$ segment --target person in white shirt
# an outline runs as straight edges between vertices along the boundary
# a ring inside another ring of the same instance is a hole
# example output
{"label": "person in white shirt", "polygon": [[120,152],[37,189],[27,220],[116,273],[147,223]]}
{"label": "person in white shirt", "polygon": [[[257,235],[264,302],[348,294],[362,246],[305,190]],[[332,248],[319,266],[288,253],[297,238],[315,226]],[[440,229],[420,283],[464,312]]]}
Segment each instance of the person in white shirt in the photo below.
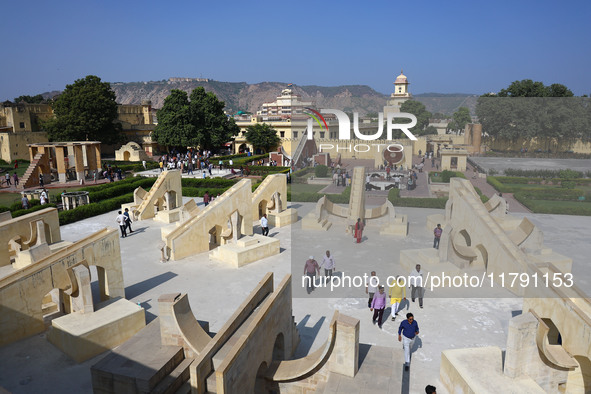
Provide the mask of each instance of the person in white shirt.
{"label": "person in white shirt", "polygon": [[267,215],[265,214],[264,213],[262,218],[261,219],[262,236],[267,236],[269,232]]}
{"label": "person in white shirt", "polygon": [[372,277],[376,277],[376,273],[377,272],[373,271],[371,273],[371,277],[367,278],[366,287],[366,292],[369,296],[368,303],[368,308],[371,308],[371,304],[373,300],[375,292],[376,294],[378,290],[379,281],[376,278],[372,280]]}
{"label": "person in white shirt", "polygon": [[421,271],[421,267],[418,263],[415,268],[411,273],[409,279],[409,286],[411,289],[411,296],[412,302],[415,302],[415,298],[419,298],[419,304],[420,308],[423,308],[423,295],[424,291],[423,286],[424,288],[423,280],[424,280],[423,276],[423,272]]}
{"label": "person in white shirt", "polygon": [[335,263],[334,258],[330,255],[330,251],[328,250],[327,249],[326,254],[326,255],[321,263],[321,267],[324,267],[325,277],[329,277],[332,278],[334,269],[335,269]]}
{"label": "person in white shirt", "polygon": [[43,190],[40,195],[40,205],[44,205],[48,203],[48,201],[47,194],[45,190]]}
{"label": "person in white shirt", "polygon": [[122,214],[122,211],[118,211],[118,215],[116,219],[116,220],[119,225],[121,232],[121,238],[126,237],[127,235],[126,230],[127,224],[125,215]]}

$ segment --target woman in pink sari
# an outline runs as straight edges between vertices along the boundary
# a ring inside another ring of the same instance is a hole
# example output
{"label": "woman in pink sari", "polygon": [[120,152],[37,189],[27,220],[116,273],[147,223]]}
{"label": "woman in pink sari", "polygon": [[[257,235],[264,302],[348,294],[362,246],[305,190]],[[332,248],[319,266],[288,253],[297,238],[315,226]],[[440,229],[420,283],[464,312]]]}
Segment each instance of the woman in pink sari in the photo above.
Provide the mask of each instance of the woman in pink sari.
{"label": "woman in pink sari", "polygon": [[364,225],[360,218],[358,218],[358,220],[355,225],[354,237],[357,239],[357,243],[360,243],[362,238],[363,228],[364,230]]}

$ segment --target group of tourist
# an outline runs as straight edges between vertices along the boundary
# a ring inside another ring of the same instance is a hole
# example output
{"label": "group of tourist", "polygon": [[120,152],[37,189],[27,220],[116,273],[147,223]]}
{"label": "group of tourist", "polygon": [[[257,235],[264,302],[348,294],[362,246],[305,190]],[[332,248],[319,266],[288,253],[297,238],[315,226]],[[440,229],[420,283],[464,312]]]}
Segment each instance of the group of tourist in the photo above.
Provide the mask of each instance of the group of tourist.
{"label": "group of tourist", "polygon": [[125,208],[124,212],[122,214],[122,211],[118,211],[118,216],[116,217],[116,221],[118,224],[120,228],[121,234],[121,238],[123,238],[127,237],[127,228],[131,234],[132,233],[133,233],[131,226],[132,221],[129,213],[129,209]]}
{"label": "group of tourist", "polygon": [[14,186],[18,186],[19,184],[19,178],[15,170],[14,174],[11,177],[10,172],[11,171],[6,171],[3,183],[4,184],[8,187],[12,186],[14,183]]}

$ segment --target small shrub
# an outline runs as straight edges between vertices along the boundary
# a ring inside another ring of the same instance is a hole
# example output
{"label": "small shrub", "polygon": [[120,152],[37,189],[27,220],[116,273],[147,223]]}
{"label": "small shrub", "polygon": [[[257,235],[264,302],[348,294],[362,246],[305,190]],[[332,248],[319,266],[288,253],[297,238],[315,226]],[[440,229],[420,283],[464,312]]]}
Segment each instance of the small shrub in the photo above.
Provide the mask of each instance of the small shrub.
{"label": "small shrub", "polygon": [[316,177],[318,177],[323,178],[327,176],[328,171],[328,167],[324,165],[318,165],[314,167],[315,178]]}

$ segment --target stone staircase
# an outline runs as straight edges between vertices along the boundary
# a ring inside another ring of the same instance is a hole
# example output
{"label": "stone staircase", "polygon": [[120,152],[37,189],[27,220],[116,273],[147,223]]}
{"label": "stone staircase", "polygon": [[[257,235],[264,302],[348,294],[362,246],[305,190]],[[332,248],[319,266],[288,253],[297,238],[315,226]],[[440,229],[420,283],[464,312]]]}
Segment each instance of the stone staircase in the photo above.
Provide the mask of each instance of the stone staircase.
{"label": "stone staircase", "polygon": [[32,187],[38,185],[38,180],[33,176],[36,172],[39,166],[39,162],[43,159],[44,153],[37,153],[34,157],[29,166],[21,178],[18,188],[20,189],[24,189]]}
{"label": "stone staircase", "polygon": [[101,360],[91,368],[93,387],[101,393],[106,387],[116,390],[108,382],[114,383],[113,376],[115,376],[117,388],[122,392],[144,392],[164,394],[183,393],[190,392],[190,385],[186,390],[190,377],[189,366],[195,359],[185,357],[182,347],[162,345],[160,339],[160,324],[159,319],[155,319],[132,338],[117,348],[111,351]]}

